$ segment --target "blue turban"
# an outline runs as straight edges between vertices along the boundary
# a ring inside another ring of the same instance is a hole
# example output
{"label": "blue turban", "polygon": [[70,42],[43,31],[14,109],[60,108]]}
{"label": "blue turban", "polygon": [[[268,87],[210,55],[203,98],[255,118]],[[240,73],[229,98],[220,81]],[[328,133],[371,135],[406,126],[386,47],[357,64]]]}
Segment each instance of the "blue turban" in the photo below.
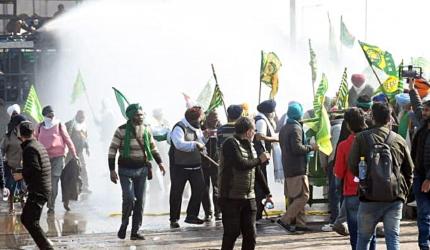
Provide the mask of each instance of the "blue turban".
{"label": "blue turban", "polygon": [[276,102],[273,100],[268,100],[264,101],[257,106],[257,110],[262,113],[271,113],[275,111],[276,106]]}
{"label": "blue turban", "polygon": [[402,94],[398,94],[395,96],[396,102],[397,104],[401,106],[405,106],[411,103],[409,94],[407,93],[400,93]]}
{"label": "blue turban", "polygon": [[304,112],[303,108],[301,104],[297,102],[291,102],[288,107],[287,115],[289,119],[292,119],[298,121],[303,117],[304,113]]}
{"label": "blue turban", "polygon": [[382,94],[379,94],[375,96],[372,98],[373,102],[387,103],[388,98],[387,95],[384,94],[384,93],[380,93]]}
{"label": "blue turban", "polygon": [[235,120],[239,118],[242,114],[243,113],[243,109],[241,105],[230,105],[227,109],[227,114],[229,119]]}

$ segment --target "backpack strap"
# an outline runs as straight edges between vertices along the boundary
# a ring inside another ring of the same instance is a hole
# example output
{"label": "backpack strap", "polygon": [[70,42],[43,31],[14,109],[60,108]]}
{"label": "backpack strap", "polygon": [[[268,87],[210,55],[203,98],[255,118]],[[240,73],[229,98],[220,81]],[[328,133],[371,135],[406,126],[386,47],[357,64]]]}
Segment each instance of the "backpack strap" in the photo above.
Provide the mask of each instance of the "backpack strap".
{"label": "backpack strap", "polygon": [[[369,131],[365,131],[362,133],[365,140],[368,145],[368,148],[370,148],[375,145],[375,141],[373,137],[372,137],[370,132]],[[367,157],[366,161],[370,161],[371,157],[372,159],[371,151],[373,150],[369,149],[367,153]]]}

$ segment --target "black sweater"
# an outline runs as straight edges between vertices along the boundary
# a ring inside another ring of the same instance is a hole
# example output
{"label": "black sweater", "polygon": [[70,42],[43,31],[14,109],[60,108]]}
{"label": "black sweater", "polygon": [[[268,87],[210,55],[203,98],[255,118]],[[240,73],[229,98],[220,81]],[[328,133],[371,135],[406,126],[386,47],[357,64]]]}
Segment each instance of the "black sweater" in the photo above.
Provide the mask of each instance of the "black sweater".
{"label": "black sweater", "polygon": [[47,152],[43,145],[33,139],[22,143],[23,153],[23,176],[26,183],[29,193],[34,193],[42,196],[48,199],[49,195],[51,191],[51,166]]}

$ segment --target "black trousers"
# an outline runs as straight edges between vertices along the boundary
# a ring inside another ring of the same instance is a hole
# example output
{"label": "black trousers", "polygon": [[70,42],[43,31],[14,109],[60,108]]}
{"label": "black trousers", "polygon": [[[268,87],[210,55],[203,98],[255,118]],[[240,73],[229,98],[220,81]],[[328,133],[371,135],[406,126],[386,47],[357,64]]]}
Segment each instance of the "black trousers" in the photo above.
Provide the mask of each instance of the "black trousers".
{"label": "black trousers", "polygon": [[[257,181],[255,184],[256,201],[257,211],[256,216],[256,220],[258,220],[262,219],[263,209],[264,211],[264,206],[262,203],[263,199],[267,198],[266,197],[266,195],[264,192],[261,186]],[[259,166],[265,178],[265,179],[267,183],[267,164],[264,164]]]}
{"label": "black trousers", "polygon": [[242,233],[242,250],[251,250],[255,249],[256,243],[256,227],[255,223],[256,213],[256,203],[255,199],[231,199],[221,198],[220,201],[221,210],[223,215],[222,219],[224,231],[222,245],[222,250],[230,250],[234,248],[235,242],[238,236]]}
{"label": "black trousers", "polygon": [[204,189],[204,181],[202,169],[200,168],[196,170],[187,170],[180,166],[171,165],[170,169],[171,185],[169,202],[170,204],[170,221],[178,221],[180,217],[183,191],[188,180],[191,187],[191,197],[188,204],[187,211],[187,218],[192,219],[198,218],[199,211],[203,193]]}
{"label": "black trousers", "polygon": [[213,203],[214,205],[215,215],[219,215],[220,213],[220,208],[218,202],[219,189],[218,188],[218,168],[213,166],[208,166],[210,167],[204,167],[203,170],[204,179],[205,183],[205,187],[202,199],[202,203],[205,213],[205,215],[213,215],[213,212],[211,204],[210,186],[212,185],[212,191],[213,189],[212,196]]}
{"label": "black trousers", "polygon": [[37,245],[41,249],[53,249],[47,238],[45,233],[40,226],[39,223],[43,207],[47,201],[47,198],[33,193],[29,193],[28,198],[23,209],[21,216],[21,221],[30,234]]}

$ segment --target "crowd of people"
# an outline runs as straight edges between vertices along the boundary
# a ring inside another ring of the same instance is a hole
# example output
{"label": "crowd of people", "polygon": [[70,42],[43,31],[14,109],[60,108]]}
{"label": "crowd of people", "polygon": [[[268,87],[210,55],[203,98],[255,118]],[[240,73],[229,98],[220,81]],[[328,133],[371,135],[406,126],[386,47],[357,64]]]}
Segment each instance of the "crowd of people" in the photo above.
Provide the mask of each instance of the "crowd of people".
{"label": "crowd of people", "polygon": [[[279,120],[276,114],[276,102],[269,99],[258,104],[256,115],[250,115],[246,105],[230,105],[227,109],[227,124],[221,124],[217,112],[213,110],[207,112],[197,105],[187,108],[183,118],[170,129],[159,111],[153,113],[166,133],[162,133],[145,123],[143,107],[137,103],[129,105],[126,110],[127,122],[116,129],[109,147],[108,160],[111,182],[120,184],[122,191],[122,218],[117,237],[125,240],[130,217],[132,217],[130,240],[145,240],[141,230],[148,182],[158,171],[163,177],[168,171],[170,178],[169,206],[170,208],[170,228],[179,228],[182,201],[186,184],[190,183],[191,191],[184,223],[201,224],[212,221],[222,221],[223,229],[222,249],[233,249],[237,238],[242,234],[242,249],[254,249],[256,245],[256,222],[262,219],[264,211],[273,205],[267,171],[269,162],[279,165],[275,158],[279,158],[280,166],[274,166],[275,173],[281,171],[285,189],[286,211],[275,223],[290,233],[304,233],[310,230],[306,223],[305,207],[310,197],[310,190],[308,165],[310,157],[317,157],[328,178],[329,224],[322,227],[321,231],[335,231],[349,237],[352,249],[376,249],[376,227],[381,221],[387,249],[400,249],[400,224],[405,204],[415,198],[417,207],[418,241],[419,249],[429,249],[430,225],[430,136],[430,101],[422,101],[429,93],[430,85],[423,79],[408,79],[409,88],[391,99],[383,94],[373,95],[374,89],[366,83],[363,74],[353,74],[351,80],[353,85],[349,92],[349,108],[340,110],[330,101],[324,103],[330,111],[332,152],[329,156],[319,151],[320,146],[306,135],[306,113],[300,101],[290,101],[286,112]],[[69,200],[76,200],[80,191],[90,192],[85,157],[90,155],[84,111],[78,111],[74,119],[64,124],[57,119],[51,106],[43,107],[44,122],[34,125],[21,114],[18,104],[7,108],[11,118],[2,147],[2,162],[0,184],[4,193],[20,193],[24,204],[21,220],[40,248],[51,249],[52,245],[38,224],[43,206],[47,203],[49,215],[55,213],[55,202],[61,180],[64,208],[70,211]],[[156,146],[165,141],[171,146],[167,153]],[[14,212],[13,195],[9,195],[10,213]],[[204,212],[204,218],[199,217],[201,204]]]}

